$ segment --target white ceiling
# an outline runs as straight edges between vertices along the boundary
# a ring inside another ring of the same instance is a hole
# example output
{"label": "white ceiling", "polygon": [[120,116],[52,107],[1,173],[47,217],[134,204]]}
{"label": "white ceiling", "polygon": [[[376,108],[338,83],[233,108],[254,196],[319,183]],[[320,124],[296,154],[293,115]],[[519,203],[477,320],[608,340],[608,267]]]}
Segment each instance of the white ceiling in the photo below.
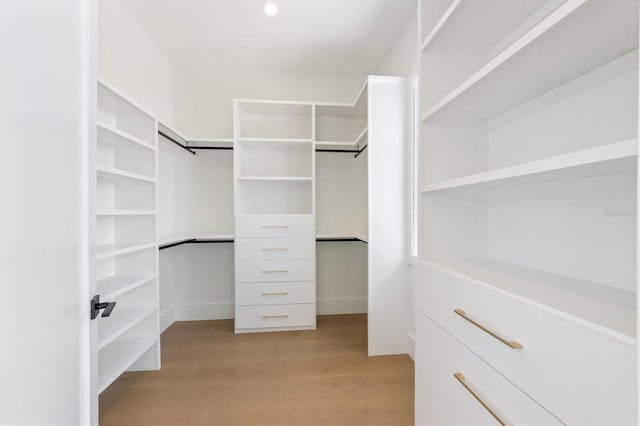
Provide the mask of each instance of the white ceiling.
{"label": "white ceiling", "polygon": [[402,29],[415,6],[415,0],[275,0],[280,11],[276,17],[267,17],[263,11],[265,0],[120,0],[134,18],[155,42],[175,63],[193,67],[260,70],[281,72],[369,74],[374,72]]}

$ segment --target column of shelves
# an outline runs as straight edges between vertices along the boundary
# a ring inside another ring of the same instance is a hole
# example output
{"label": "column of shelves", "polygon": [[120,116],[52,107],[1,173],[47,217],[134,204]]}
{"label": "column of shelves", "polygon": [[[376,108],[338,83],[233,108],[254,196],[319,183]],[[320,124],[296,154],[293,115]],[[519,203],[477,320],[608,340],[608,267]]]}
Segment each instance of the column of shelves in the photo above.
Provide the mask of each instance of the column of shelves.
{"label": "column of shelves", "polygon": [[235,329],[236,333],[316,328],[315,277],[315,178],[314,107],[309,104],[299,103],[235,100],[234,105],[234,184],[236,227],[235,249],[236,285]]}
{"label": "column of shelves", "polygon": [[157,147],[157,123],[152,117],[105,83],[98,83],[98,118],[96,167],[97,189],[96,193],[97,213],[96,234],[97,290],[102,300],[115,301],[116,306],[110,317],[98,317],[98,388],[100,393],[125,371],[158,369],[160,365],[158,302],[158,266],[156,205]]}
{"label": "column of shelves", "polygon": [[[423,260],[500,288],[511,279],[528,285],[506,287],[515,294],[536,295],[536,301],[570,312],[601,330],[635,340],[635,312],[620,294],[635,298],[636,223],[630,216],[636,210],[638,67],[638,2],[633,0],[612,4],[596,1],[473,2],[474,1],[421,2],[421,92],[421,217],[420,256]],[[594,303],[611,304],[606,309],[584,310],[578,307],[592,297]],[[611,322],[610,312],[617,311],[622,319]],[[436,8],[441,19],[431,18]],[[564,295],[559,303],[558,292]]]}

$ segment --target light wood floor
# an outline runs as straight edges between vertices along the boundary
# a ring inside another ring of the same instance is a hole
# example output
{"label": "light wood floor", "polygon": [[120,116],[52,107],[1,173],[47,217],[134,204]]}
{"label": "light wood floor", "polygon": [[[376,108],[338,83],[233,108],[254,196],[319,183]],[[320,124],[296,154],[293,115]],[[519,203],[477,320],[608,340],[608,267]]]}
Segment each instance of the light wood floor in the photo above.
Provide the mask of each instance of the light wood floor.
{"label": "light wood floor", "polygon": [[100,396],[100,426],[121,425],[168,425],[177,426],[202,425],[412,425],[414,416],[414,365],[407,355],[368,358],[366,340],[366,316],[362,315],[318,316],[318,330],[310,331],[234,335],[232,321],[205,321],[173,324],[162,336],[162,370],[155,372],[126,373]]}

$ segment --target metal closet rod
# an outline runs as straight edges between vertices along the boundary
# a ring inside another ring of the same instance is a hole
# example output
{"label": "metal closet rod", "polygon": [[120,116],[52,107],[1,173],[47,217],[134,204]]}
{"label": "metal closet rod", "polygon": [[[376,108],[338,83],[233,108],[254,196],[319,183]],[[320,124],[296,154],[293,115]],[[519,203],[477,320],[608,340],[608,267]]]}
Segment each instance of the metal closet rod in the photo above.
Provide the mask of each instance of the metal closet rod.
{"label": "metal closet rod", "polygon": [[158,129],[158,134],[164,137],[181,148],[189,152],[194,155],[196,155],[196,152],[191,149],[185,145],[184,145],[172,137],[162,131],[163,130]]}
{"label": "metal closet rod", "polygon": [[202,244],[223,243],[231,243],[235,241],[232,239],[209,240],[203,239],[204,240],[192,239],[187,239],[189,240],[180,241],[173,243],[168,244],[159,246],[159,250],[163,250],[185,244]]}

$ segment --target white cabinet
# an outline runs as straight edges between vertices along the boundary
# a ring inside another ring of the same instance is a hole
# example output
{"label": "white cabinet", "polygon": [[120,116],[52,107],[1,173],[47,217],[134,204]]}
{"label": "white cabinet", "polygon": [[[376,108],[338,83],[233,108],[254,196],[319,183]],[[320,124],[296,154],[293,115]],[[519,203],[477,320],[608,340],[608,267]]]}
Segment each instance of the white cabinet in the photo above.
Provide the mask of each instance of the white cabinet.
{"label": "white cabinet", "polygon": [[315,179],[314,106],[310,104],[278,102],[234,100],[234,188],[236,221],[235,270],[236,291],[235,328],[236,333],[316,328],[315,273]]}
{"label": "white cabinet", "polygon": [[160,368],[158,285],[157,223],[156,214],[157,124],[152,117],[104,83],[98,83],[98,119],[96,161],[96,212],[96,269],[98,294],[103,302],[116,302],[115,308],[109,317],[98,317],[97,337],[98,357],[98,391],[102,391],[127,369],[148,370]]}
{"label": "white cabinet", "polygon": [[[631,424],[637,422],[637,341],[636,337],[638,166],[638,0],[622,0],[614,3],[595,0],[557,1],[440,1],[420,0],[421,72],[419,263],[416,272],[417,307],[438,325],[565,424]],[[424,353],[415,360],[419,370],[426,361]],[[524,347],[514,349],[504,343],[516,342]],[[433,398],[422,392],[418,398]]]}

